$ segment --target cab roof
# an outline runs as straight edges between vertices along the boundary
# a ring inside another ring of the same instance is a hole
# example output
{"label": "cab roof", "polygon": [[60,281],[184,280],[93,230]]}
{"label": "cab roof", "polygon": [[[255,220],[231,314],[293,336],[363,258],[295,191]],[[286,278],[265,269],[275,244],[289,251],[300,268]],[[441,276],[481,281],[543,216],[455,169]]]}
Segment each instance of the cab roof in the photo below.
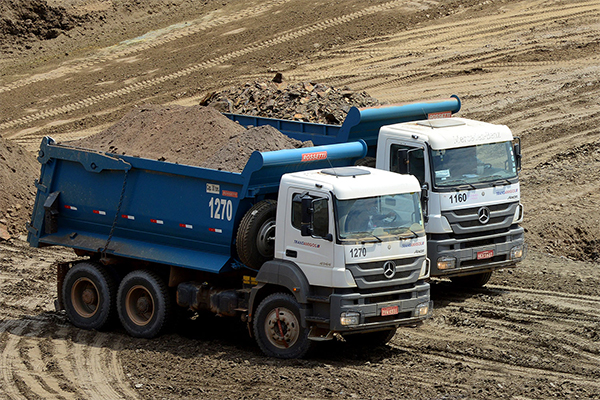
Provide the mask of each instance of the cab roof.
{"label": "cab roof", "polygon": [[332,191],[338,199],[344,200],[348,199],[361,198],[393,194],[420,192],[420,186],[418,181],[413,175],[404,175],[396,173],[367,167],[354,166],[352,167],[344,167],[305,171],[293,173],[286,176],[290,184],[296,182],[305,186],[307,182],[312,185],[320,186],[327,190]]}
{"label": "cab roof", "polygon": [[447,118],[417,121],[394,124],[382,127],[381,134],[391,136],[405,135],[414,139],[415,134],[419,140],[428,142],[432,149],[437,150],[477,145],[482,144],[512,141],[513,137],[512,133],[507,126],[494,124],[462,118],[456,118]]}

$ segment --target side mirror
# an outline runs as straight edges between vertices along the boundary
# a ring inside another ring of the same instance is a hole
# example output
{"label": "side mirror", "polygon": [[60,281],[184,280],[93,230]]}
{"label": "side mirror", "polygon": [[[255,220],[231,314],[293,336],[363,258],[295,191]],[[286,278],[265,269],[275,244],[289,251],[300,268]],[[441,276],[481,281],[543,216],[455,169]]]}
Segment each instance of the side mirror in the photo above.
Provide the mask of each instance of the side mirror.
{"label": "side mirror", "polygon": [[429,218],[428,213],[429,189],[429,185],[426,183],[422,185],[421,192],[421,200],[423,211],[423,216],[424,222],[428,222]]}
{"label": "side mirror", "polygon": [[428,184],[426,183],[422,185],[421,192],[421,198],[423,201],[427,201],[429,198],[429,191]]}
{"label": "side mirror", "polygon": [[409,174],[410,169],[409,166],[408,149],[398,149],[397,153],[397,157],[398,173],[403,174]]}
{"label": "side mirror", "polygon": [[521,151],[521,147],[520,138],[517,138],[517,143],[513,144],[513,149],[515,157],[515,161],[517,170],[520,171],[521,169],[521,162],[522,158]]}
{"label": "side mirror", "polygon": [[329,231],[329,215],[328,198],[319,198],[313,199],[310,195],[306,194],[301,199],[301,235],[322,238],[329,241],[333,241],[333,236]]}
{"label": "side mirror", "polygon": [[313,201],[312,197],[306,194],[301,197],[301,236],[312,236],[313,232],[312,224],[314,208],[313,210]]}

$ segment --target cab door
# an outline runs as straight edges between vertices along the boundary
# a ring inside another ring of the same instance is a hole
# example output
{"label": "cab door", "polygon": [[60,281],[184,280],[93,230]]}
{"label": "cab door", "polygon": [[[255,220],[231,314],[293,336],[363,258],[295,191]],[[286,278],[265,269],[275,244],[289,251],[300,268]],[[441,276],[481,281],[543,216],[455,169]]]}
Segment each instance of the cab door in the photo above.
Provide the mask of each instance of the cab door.
{"label": "cab door", "polygon": [[[331,194],[315,191],[308,191],[304,189],[290,187],[287,192],[289,209],[286,211],[285,238],[283,258],[296,264],[303,271],[311,285],[324,286],[331,286],[334,254],[335,222],[333,216],[333,207]],[[312,218],[314,222],[313,231],[311,235],[302,235],[302,208],[301,197],[312,198],[314,210]]]}

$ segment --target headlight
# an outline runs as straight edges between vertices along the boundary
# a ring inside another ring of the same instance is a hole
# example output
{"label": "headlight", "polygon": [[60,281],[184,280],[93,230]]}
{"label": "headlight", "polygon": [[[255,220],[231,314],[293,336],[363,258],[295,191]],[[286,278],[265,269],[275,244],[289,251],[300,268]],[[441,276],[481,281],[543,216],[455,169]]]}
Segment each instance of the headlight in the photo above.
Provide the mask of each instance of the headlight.
{"label": "headlight", "polygon": [[513,218],[513,223],[517,223],[522,222],[523,218],[523,205],[521,204],[519,204],[515,213],[514,220]]}
{"label": "headlight", "polygon": [[360,322],[360,313],[358,312],[342,312],[340,318],[340,322],[342,326],[358,325]]}
{"label": "headlight", "polygon": [[420,317],[428,315],[430,311],[430,302],[426,302],[428,303],[422,303],[418,305],[417,306],[414,311],[414,317]]}
{"label": "headlight", "polygon": [[511,248],[510,254],[510,258],[511,260],[520,259],[523,257],[524,250],[522,245],[521,245]]}
{"label": "headlight", "polygon": [[430,261],[429,259],[425,259],[422,264],[422,267],[420,272],[419,279],[424,279],[429,277],[430,271]]}
{"label": "headlight", "polygon": [[456,257],[442,256],[437,259],[437,266],[438,270],[441,270],[452,269],[456,267]]}

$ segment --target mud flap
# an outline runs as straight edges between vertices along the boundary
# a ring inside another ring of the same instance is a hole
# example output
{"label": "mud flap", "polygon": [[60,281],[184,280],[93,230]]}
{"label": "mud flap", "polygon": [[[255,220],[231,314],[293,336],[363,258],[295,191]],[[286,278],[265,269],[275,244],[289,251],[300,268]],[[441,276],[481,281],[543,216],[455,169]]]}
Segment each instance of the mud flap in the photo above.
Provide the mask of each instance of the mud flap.
{"label": "mud flap", "polygon": [[62,290],[65,277],[67,273],[70,268],[71,262],[63,262],[61,263],[57,263],[57,298],[54,303],[56,311],[60,311],[65,309],[63,302],[62,295]]}

